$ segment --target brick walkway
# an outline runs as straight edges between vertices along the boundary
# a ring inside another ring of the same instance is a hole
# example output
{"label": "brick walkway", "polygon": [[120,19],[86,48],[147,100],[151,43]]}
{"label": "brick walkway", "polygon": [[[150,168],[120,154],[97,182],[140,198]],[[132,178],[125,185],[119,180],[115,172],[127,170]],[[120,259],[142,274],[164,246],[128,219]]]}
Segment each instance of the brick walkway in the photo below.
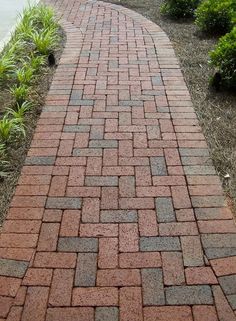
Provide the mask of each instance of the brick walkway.
{"label": "brick walkway", "polygon": [[211,163],[206,143],[194,112],[189,94],[169,40],[159,27],[128,9],[100,2],[82,2],[78,0],[48,0],[63,15],[63,24],[67,34],[67,44],[56,73],[35,133],[0,239],[0,321],[212,321],[234,321],[236,306],[236,229],[230,211],[225,207],[219,180]]}

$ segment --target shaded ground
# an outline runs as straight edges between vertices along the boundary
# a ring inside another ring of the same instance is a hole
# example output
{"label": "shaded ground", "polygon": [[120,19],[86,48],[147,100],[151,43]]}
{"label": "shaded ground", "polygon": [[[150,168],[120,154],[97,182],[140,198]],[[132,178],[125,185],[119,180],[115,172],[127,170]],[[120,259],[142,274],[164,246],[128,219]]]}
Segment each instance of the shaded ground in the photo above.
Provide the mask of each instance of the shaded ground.
{"label": "shaded ground", "polygon": [[[236,120],[236,96],[231,93],[217,93],[209,90],[208,81],[214,71],[208,66],[209,57],[208,52],[213,49],[218,39],[208,39],[199,33],[197,28],[192,21],[182,21],[178,22],[167,19],[160,15],[160,6],[164,0],[124,0],[118,1],[109,0],[109,2],[125,6],[138,12],[156,23],[167,33],[173,44],[178,57],[193,101],[194,107],[198,116],[208,143],[214,164],[221,178],[226,193],[233,199],[234,209],[236,209],[236,128],[235,124]],[[228,174],[230,179],[223,178]]]}
{"label": "shaded ground", "polygon": [[[17,182],[28,150],[30,146],[33,135],[42,107],[53,77],[56,67],[49,68],[48,66],[38,78],[36,82],[33,87],[33,91],[37,93],[32,96],[31,98],[34,103],[35,107],[31,112],[27,114],[26,119],[26,124],[27,130],[25,139],[14,146],[11,145],[8,150],[9,154],[9,173],[8,177],[3,180],[0,180],[0,227],[8,210],[9,205]],[[0,116],[4,111],[5,107],[9,107],[11,101],[11,97],[8,90],[10,83],[6,83],[0,87]],[[62,39],[61,41],[60,48],[55,52],[56,60],[58,61],[61,55],[63,46],[65,41],[65,37],[61,30],[61,35]]]}

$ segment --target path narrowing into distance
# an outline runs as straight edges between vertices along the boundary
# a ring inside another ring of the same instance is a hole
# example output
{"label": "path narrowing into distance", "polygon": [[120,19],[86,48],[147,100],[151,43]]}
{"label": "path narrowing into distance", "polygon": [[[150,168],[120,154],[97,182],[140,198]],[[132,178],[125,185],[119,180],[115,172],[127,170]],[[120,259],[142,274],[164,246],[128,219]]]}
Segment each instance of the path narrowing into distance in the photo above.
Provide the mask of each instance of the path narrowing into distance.
{"label": "path narrowing into distance", "polygon": [[0,321],[234,321],[236,306],[236,229],[230,210],[226,207],[219,179],[211,162],[206,143],[193,108],[190,96],[172,47],[165,33],[157,26],[138,14],[118,6],[96,1],[82,2],[78,0],[48,0],[62,17],[62,23],[67,35],[67,43],[52,83],[6,220],[0,238]]}

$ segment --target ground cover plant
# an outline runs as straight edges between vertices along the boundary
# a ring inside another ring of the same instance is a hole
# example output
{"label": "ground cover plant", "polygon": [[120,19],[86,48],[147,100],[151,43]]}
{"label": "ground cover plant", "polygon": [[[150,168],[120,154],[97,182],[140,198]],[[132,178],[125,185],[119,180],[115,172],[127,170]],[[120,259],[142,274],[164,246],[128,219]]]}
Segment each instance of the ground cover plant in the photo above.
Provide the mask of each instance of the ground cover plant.
{"label": "ground cover plant", "polygon": [[60,54],[63,42],[63,34],[53,9],[41,4],[40,5],[30,6],[24,9],[15,31],[12,35],[11,39],[0,54],[0,224],[6,211],[16,182],[28,148],[31,140],[35,125],[55,68],[48,65],[48,56],[53,55],[58,59]]}

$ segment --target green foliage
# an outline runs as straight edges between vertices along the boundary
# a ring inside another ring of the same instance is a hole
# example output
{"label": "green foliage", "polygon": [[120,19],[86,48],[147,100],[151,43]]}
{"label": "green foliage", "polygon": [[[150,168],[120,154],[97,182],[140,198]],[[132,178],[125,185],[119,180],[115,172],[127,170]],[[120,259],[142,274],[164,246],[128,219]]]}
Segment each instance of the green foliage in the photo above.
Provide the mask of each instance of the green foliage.
{"label": "green foliage", "polygon": [[0,142],[6,144],[14,140],[19,137],[25,136],[25,131],[24,127],[18,120],[13,118],[11,120],[6,114],[0,121]]}
{"label": "green foliage", "polygon": [[33,80],[34,70],[30,65],[24,64],[24,65],[20,70],[19,68],[16,72],[17,81],[19,85],[27,85],[29,86],[32,82]]}
{"label": "green foliage", "polygon": [[14,62],[10,54],[7,53],[0,57],[0,81],[1,81],[9,77],[9,75],[13,73],[15,67]]}
{"label": "green foliage", "polygon": [[25,115],[28,111],[32,109],[33,106],[31,102],[26,101],[21,104],[17,104],[16,108],[15,109],[9,108],[7,110],[7,116],[12,118],[18,123],[24,124],[25,120]]}
{"label": "green foliage", "polygon": [[220,38],[219,42],[215,49],[210,54],[210,61],[211,65],[215,67],[219,72],[221,74],[222,80],[222,84],[227,87],[230,88],[236,88],[236,27],[234,27],[232,31],[224,36]]}
{"label": "green foliage", "polygon": [[58,22],[56,18],[55,17],[55,13],[53,9],[51,7],[40,4],[37,8],[36,18],[37,24],[41,24],[43,29],[59,28],[58,27]]}
{"label": "green foliage", "polygon": [[58,43],[58,36],[55,29],[45,29],[44,31],[40,32],[39,32],[36,30],[33,31],[29,36],[35,47],[35,50],[39,53],[43,55],[47,55],[57,47]]}
{"label": "green foliage", "polygon": [[193,17],[194,15],[195,10],[197,7],[200,1],[201,0],[165,0],[165,2],[162,6],[161,9],[161,13],[169,16],[173,18],[186,18]]}
{"label": "green foliage", "polygon": [[32,55],[30,59],[29,58],[29,63],[32,69],[36,72],[38,72],[41,68],[41,67],[45,66],[45,57],[41,56],[38,56]]}
{"label": "green foliage", "polygon": [[196,11],[196,23],[201,30],[208,33],[215,34],[224,34],[231,30],[233,26],[236,21],[236,0],[204,0],[199,6]]}
{"label": "green foliage", "polygon": [[29,95],[30,89],[30,87],[28,85],[22,84],[18,86],[15,84],[10,88],[10,92],[13,98],[15,99],[16,103],[21,104],[26,100]]}

